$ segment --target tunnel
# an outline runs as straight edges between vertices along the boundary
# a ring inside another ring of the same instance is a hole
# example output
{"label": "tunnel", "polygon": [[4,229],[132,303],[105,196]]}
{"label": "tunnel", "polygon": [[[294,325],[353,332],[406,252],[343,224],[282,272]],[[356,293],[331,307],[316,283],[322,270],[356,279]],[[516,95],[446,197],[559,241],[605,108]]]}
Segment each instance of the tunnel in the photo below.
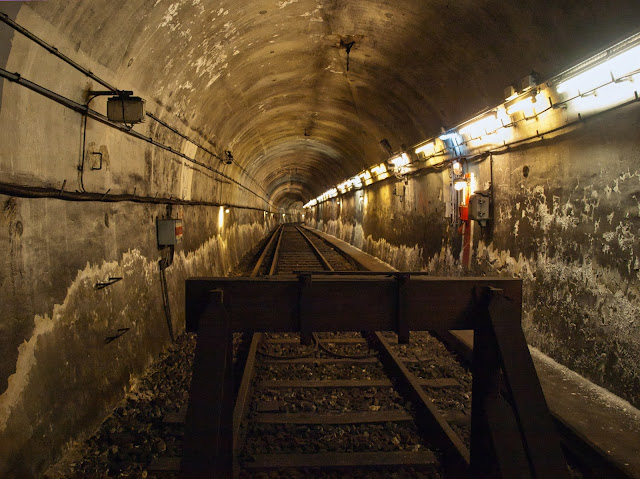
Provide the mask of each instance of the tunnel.
{"label": "tunnel", "polygon": [[400,270],[451,278],[486,277],[522,279],[522,328],[529,346],[632,409],[640,407],[640,151],[638,85],[640,78],[640,5],[637,0],[523,0],[516,2],[489,0],[81,0],[1,1],[0,7],[0,240],[3,246],[0,275],[0,477],[39,477],[75,442],[87,437],[185,328],[185,280],[194,277],[224,277],[280,223],[300,223],[336,238]]}

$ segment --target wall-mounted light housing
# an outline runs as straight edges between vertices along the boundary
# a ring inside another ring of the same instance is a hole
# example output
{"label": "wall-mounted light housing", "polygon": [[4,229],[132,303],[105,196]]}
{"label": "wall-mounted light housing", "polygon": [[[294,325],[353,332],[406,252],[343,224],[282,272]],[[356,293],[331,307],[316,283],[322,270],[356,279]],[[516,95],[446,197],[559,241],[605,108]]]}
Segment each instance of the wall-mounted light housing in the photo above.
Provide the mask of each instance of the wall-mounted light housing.
{"label": "wall-mounted light housing", "polygon": [[399,168],[407,165],[410,163],[410,159],[407,153],[402,153],[402,154],[395,157],[390,160],[391,163],[397,168]]}
{"label": "wall-mounted light housing", "polygon": [[461,135],[468,135],[472,138],[478,138],[482,136],[494,133],[494,132],[503,125],[498,119],[495,112],[484,117],[469,123],[459,130]]}
{"label": "wall-mounted light housing", "polygon": [[421,146],[415,150],[416,155],[417,154],[422,154],[426,157],[433,155],[435,152],[435,144],[434,142],[430,142],[426,144]]}
{"label": "wall-mounted light housing", "polygon": [[454,189],[458,191],[460,191],[464,189],[467,185],[467,180],[464,178],[460,178],[455,180],[454,181]]}
{"label": "wall-mounted light housing", "polygon": [[107,100],[107,116],[110,121],[118,123],[130,124],[135,124],[143,122],[145,118],[145,101],[139,97],[118,95]]}
{"label": "wall-mounted light housing", "polygon": [[640,68],[640,44],[628,50],[621,53],[619,53],[603,62],[593,66],[558,84],[556,90],[560,93],[564,93],[571,96],[588,94],[599,87],[612,82],[618,82],[622,81],[627,77],[637,73]]}
{"label": "wall-mounted light housing", "polygon": [[374,175],[379,176],[387,172],[386,166],[382,163],[377,166],[372,168],[371,171]]}
{"label": "wall-mounted light housing", "polygon": [[88,91],[88,98],[87,107],[92,100],[99,96],[110,96],[107,101],[107,117],[109,121],[116,123],[121,123],[131,125],[143,122],[146,116],[145,109],[145,102],[142,98],[133,96],[133,91],[111,90],[106,91]]}

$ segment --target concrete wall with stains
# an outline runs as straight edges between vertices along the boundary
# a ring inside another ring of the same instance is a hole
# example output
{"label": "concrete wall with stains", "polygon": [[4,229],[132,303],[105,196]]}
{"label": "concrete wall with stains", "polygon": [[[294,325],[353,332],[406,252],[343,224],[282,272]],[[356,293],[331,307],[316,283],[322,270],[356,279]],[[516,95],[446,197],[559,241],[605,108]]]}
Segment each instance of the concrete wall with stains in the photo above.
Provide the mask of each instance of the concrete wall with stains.
{"label": "concrete wall with stains", "polygon": [[[77,439],[97,425],[137,377],[170,341],[169,328],[163,306],[158,262],[162,254],[155,241],[155,217],[183,217],[185,242],[177,247],[172,265],[166,270],[173,332],[177,334],[184,330],[184,280],[190,276],[225,275],[253,245],[265,235],[269,227],[261,212],[234,211],[223,215],[225,224],[219,225],[219,208],[192,206],[168,213],[166,206],[67,202],[53,199],[29,199],[0,196],[0,242],[8,253],[0,264],[0,327],[3,339],[0,354],[0,474],[4,477],[33,477],[58,455],[64,444]],[[103,289],[94,286],[110,277],[122,277],[121,281]],[[123,336],[110,341],[120,329],[128,328]]]}
{"label": "concrete wall with stains", "polygon": [[345,240],[402,270],[423,270],[438,275],[493,275],[522,277],[525,289],[523,325],[529,342],[556,360],[640,407],[640,299],[638,235],[640,231],[640,107],[632,105],[587,121],[554,137],[541,140],[465,166],[477,174],[479,190],[491,182],[491,164],[493,160],[494,221],[484,229],[474,226],[470,265],[462,263],[463,237],[445,214],[450,179],[448,170],[428,170],[405,181],[393,178],[326,202],[307,215],[307,223]]}
{"label": "concrete wall with stains", "polygon": [[[170,341],[169,324],[163,307],[159,260],[168,255],[156,243],[156,218],[182,218],[184,231],[183,242],[176,247],[171,266],[166,271],[172,330],[178,335],[184,328],[184,280],[191,276],[225,276],[251,247],[264,237],[272,226],[273,218],[263,213],[264,202],[224,177],[173,154],[90,119],[86,130],[85,167],[81,175],[83,132],[82,115],[14,83],[4,81],[0,97],[0,181],[2,188],[14,185],[110,195],[124,194],[157,199],[159,204],[130,202],[66,201],[61,199],[0,195],[0,299],[0,477],[35,477],[73,441],[80,439],[98,425],[135,380]],[[21,36],[13,34],[2,47],[1,66],[83,104],[88,90],[104,89]],[[165,127],[149,119],[134,129],[247,185],[248,178]],[[146,98],[152,98],[141,84],[125,83],[105,62],[92,60],[86,53],[79,53],[83,64],[103,78]],[[215,150],[215,146],[172,116],[168,110],[150,99],[146,109],[167,120],[182,132]],[[43,21],[40,33],[62,50],[75,51],[71,39]],[[27,25],[36,21],[33,10],[12,8],[6,12]],[[101,290],[95,285],[112,277],[122,280]],[[96,111],[105,112],[104,98],[90,103]],[[163,200],[182,199],[186,204],[169,206]],[[240,205],[226,213],[221,205]]]}

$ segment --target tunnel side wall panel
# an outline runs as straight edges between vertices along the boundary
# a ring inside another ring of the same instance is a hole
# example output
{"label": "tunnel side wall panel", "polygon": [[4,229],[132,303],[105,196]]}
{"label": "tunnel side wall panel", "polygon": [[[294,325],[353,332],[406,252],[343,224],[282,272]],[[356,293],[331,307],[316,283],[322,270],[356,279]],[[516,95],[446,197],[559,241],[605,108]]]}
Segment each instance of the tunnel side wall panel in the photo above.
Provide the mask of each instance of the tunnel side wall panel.
{"label": "tunnel side wall panel", "polygon": [[[556,360],[640,407],[640,301],[639,275],[640,265],[638,238],[640,226],[640,141],[637,133],[640,126],[640,107],[633,105],[588,121],[553,138],[547,138],[493,157],[494,221],[483,230],[475,223],[469,265],[463,264],[464,237],[445,214],[450,178],[447,170],[434,170],[408,178],[407,184],[394,178],[324,203],[306,218],[307,223],[339,237],[402,270],[422,270],[438,275],[493,275],[522,277],[524,281],[524,328],[529,342]],[[486,159],[466,166],[477,175],[479,189],[486,188],[491,180],[491,159]]]}
{"label": "tunnel side wall panel", "polygon": [[[3,339],[0,360],[3,386],[0,398],[0,472],[3,477],[35,477],[44,467],[58,456],[64,445],[78,439],[97,426],[146,368],[170,342],[168,320],[163,307],[159,260],[169,253],[160,251],[155,242],[156,217],[182,217],[185,241],[176,247],[172,265],[166,271],[172,330],[176,335],[184,331],[184,280],[192,276],[224,276],[269,231],[261,212],[233,211],[223,216],[225,223],[219,228],[219,207],[181,207],[167,213],[167,206],[68,202],[52,199],[29,199],[1,196],[0,239],[9,252],[0,263],[0,328]],[[118,277],[123,279],[101,290],[95,286]],[[117,338],[119,329],[126,331]]]}

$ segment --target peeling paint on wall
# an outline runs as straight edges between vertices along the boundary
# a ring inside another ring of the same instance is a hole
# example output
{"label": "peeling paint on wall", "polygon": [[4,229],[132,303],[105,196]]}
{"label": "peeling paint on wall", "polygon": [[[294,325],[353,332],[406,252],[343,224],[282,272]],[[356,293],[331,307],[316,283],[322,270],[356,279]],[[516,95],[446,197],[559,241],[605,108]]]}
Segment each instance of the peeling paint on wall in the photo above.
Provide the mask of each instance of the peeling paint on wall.
{"label": "peeling paint on wall", "polygon": [[[88,264],[74,278],[62,303],[54,306],[52,312],[35,316],[33,333],[20,347],[15,373],[9,377],[7,389],[0,397],[0,476],[9,471],[17,477],[34,477],[41,466],[49,462],[56,451],[79,434],[96,426],[135,379],[169,341],[168,328],[162,307],[157,259],[144,257],[138,249],[123,253],[121,261]],[[261,221],[255,223],[229,226],[220,234],[209,239],[195,251],[176,253],[173,264],[166,271],[169,288],[174,332],[184,330],[184,280],[189,276],[226,275],[245,253],[267,234],[266,225]],[[104,281],[111,277],[123,277],[122,281],[100,290],[95,290],[95,284]],[[106,342],[120,328],[130,328],[123,336],[112,342]]]}

